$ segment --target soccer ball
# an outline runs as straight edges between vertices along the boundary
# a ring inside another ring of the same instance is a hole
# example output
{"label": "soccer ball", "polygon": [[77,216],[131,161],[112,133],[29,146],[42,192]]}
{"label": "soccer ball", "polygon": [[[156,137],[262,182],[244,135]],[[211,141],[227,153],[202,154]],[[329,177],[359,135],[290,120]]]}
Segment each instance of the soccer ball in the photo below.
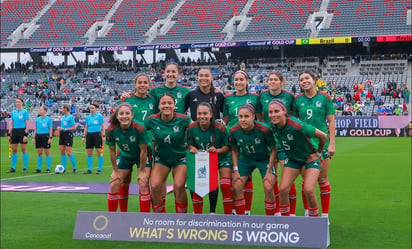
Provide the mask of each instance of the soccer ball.
{"label": "soccer ball", "polygon": [[55,173],[57,174],[64,173],[65,170],[63,165],[56,165],[55,168]]}

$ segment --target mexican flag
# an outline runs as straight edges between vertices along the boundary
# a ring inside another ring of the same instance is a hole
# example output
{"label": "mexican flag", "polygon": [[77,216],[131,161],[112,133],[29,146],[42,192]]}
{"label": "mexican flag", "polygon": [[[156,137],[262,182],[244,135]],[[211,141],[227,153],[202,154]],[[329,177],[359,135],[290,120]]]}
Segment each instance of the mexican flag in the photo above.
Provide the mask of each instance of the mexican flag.
{"label": "mexican flag", "polygon": [[196,154],[188,152],[187,155],[187,187],[191,190],[198,194],[199,196],[203,197],[218,187],[218,153],[200,152],[196,153]]}

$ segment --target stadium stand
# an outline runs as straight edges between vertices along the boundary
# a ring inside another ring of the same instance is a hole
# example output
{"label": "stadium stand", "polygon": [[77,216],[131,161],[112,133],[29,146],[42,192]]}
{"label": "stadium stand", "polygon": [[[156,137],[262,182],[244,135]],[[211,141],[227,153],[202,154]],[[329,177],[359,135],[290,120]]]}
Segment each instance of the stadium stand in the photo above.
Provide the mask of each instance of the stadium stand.
{"label": "stadium stand", "polygon": [[232,41],[241,41],[250,40],[252,36],[254,40],[286,39],[291,39],[299,37],[309,37],[310,30],[304,29],[304,27],[310,14],[319,10],[321,1],[311,1],[313,0],[297,1],[288,0],[282,1],[278,1],[256,0],[247,14],[252,19],[245,30],[241,32],[237,32],[233,37]]}
{"label": "stadium stand", "polygon": [[381,35],[404,34],[411,34],[411,24],[407,25],[407,12],[412,10],[412,1],[378,1],[364,0],[360,1],[350,0],[344,1],[329,1],[328,12],[333,14],[333,18],[328,28],[321,29],[319,33],[319,37],[348,36],[372,36]]}

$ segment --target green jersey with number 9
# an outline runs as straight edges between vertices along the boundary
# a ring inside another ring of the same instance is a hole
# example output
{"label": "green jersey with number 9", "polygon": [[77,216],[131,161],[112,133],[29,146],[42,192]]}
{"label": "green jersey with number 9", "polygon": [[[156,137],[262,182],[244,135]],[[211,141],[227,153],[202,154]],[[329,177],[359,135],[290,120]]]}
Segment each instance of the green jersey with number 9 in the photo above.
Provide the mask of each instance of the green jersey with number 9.
{"label": "green jersey with number 9", "polygon": [[316,95],[310,98],[303,94],[298,95],[295,99],[293,106],[293,113],[292,115],[322,131],[328,134],[327,128],[327,124],[326,120],[328,115],[335,114],[335,110],[330,96],[319,91]]}

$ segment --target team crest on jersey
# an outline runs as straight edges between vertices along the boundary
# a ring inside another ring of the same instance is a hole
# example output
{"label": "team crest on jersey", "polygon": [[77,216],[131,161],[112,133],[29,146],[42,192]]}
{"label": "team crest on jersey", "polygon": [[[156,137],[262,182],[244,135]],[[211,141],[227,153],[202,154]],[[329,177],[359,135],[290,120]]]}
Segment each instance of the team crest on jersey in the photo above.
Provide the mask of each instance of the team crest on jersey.
{"label": "team crest on jersey", "polygon": [[179,132],[179,127],[178,126],[174,126],[173,129],[174,132]]}
{"label": "team crest on jersey", "polygon": [[303,103],[299,104],[302,106],[305,106],[305,104]]}
{"label": "team crest on jersey", "polygon": [[288,134],[287,137],[289,141],[293,141],[294,139],[293,135],[292,134]]}
{"label": "team crest on jersey", "polygon": [[265,100],[265,103],[269,103],[269,100]]}
{"label": "team crest on jersey", "polygon": [[149,109],[153,110],[151,109],[153,109],[153,104],[151,102],[149,105]]}
{"label": "team crest on jersey", "polygon": [[249,100],[248,98],[246,101],[247,104],[250,104],[251,102],[250,98]]}
{"label": "team crest on jersey", "polygon": [[23,118],[23,115],[20,115],[18,116],[20,120],[21,119]]}
{"label": "team crest on jersey", "polygon": [[98,121],[96,120],[93,121],[94,124],[98,124]]}
{"label": "team crest on jersey", "polygon": [[321,107],[322,105],[323,104],[319,101],[316,102],[316,107]]}
{"label": "team crest on jersey", "polygon": [[136,141],[136,137],[134,136],[130,136],[130,140],[131,142],[135,142]]}
{"label": "team crest on jersey", "polygon": [[179,91],[177,94],[177,98],[182,98],[182,95]]}
{"label": "team crest on jersey", "polygon": [[198,141],[201,139],[199,137],[195,137],[195,140]]}
{"label": "team crest on jersey", "polygon": [[261,144],[261,140],[259,138],[255,138],[255,144]]}
{"label": "team crest on jersey", "polygon": [[239,143],[243,143],[243,139],[239,139]]}
{"label": "team crest on jersey", "polygon": [[231,100],[231,104],[234,104],[236,102],[232,101]]}
{"label": "team crest on jersey", "polygon": [[121,140],[117,137],[116,136],[115,141],[119,141]]}

